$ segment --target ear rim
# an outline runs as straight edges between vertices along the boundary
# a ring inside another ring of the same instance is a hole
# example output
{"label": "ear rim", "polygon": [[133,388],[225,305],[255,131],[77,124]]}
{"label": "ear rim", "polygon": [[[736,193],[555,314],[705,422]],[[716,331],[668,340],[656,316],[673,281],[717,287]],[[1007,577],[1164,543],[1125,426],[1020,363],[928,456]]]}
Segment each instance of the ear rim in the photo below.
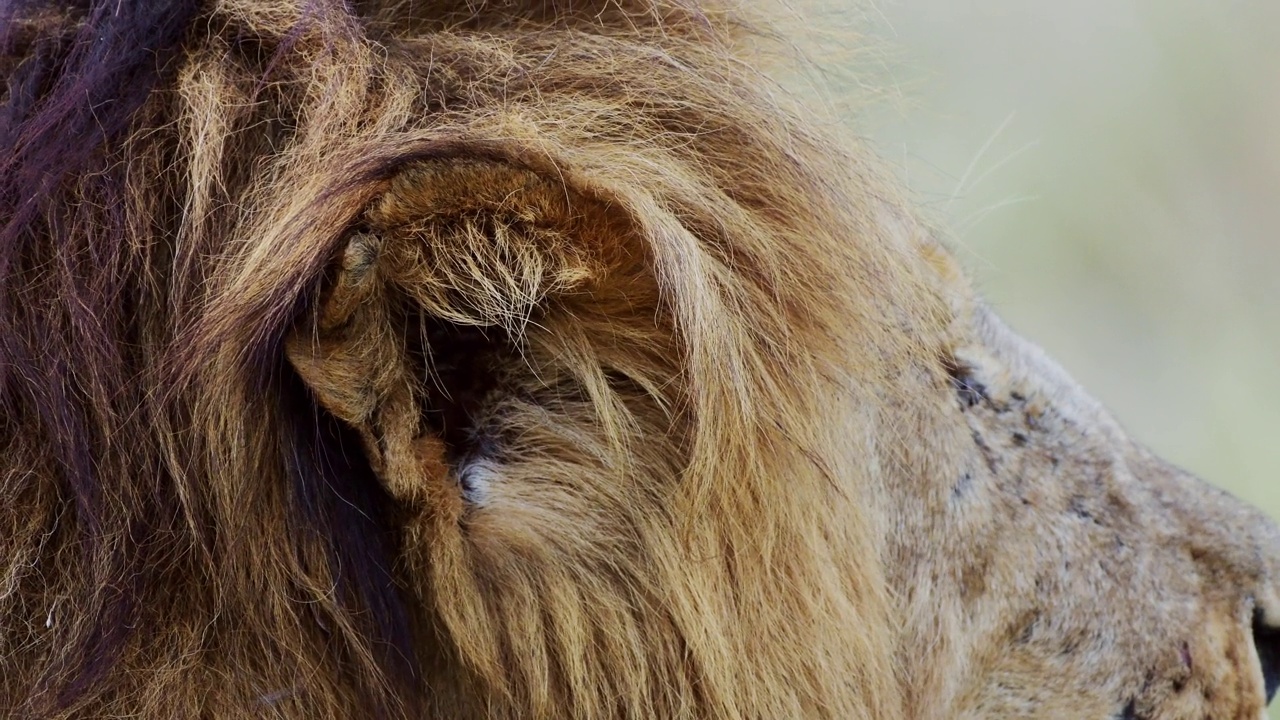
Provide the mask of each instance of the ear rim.
{"label": "ear rim", "polygon": [[597,291],[608,270],[600,252],[613,239],[601,237],[607,224],[603,209],[563,184],[525,168],[505,163],[469,159],[457,162],[432,160],[414,163],[391,180],[389,189],[370,205],[363,218],[365,226],[384,237],[382,268],[386,280],[430,315],[459,325],[496,326],[515,336],[521,336],[531,317],[555,298]]}

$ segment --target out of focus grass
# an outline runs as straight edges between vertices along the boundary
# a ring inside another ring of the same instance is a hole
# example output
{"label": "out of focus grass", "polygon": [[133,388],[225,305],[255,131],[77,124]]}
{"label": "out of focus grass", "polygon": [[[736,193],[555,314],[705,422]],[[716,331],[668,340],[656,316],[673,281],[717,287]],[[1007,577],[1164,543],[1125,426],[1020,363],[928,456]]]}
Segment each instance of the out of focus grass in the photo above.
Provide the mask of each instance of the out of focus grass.
{"label": "out of focus grass", "polygon": [[1280,3],[1269,0],[895,0],[878,4],[880,33],[889,38],[883,73],[902,101],[872,115],[872,136],[879,152],[897,165],[935,222],[945,228],[988,299],[1013,326],[1041,344],[1114,412],[1131,433],[1168,458],[1280,518],[1280,42]]}
{"label": "out of focus grass", "polygon": [[891,43],[888,75],[906,102],[876,116],[872,132],[878,151],[899,167],[935,222],[945,227],[985,295],[1014,326],[1044,346],[1115,413],[1133,434],[1160,453],[1280,517],[1280,43],[1280,3],[1167,0],[898,0],[880,5],[882,29]]}

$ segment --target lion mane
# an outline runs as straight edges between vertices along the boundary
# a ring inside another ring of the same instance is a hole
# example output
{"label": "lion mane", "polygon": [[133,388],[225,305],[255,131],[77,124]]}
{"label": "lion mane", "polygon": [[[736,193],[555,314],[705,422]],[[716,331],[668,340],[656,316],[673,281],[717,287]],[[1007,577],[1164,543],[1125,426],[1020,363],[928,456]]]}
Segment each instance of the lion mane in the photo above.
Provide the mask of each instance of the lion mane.
{"label": "lion mane", "polygon": [[3,234],[0,238],[0,439],[0,519],[0,707],[7,716],[344,717],[432,713],[447,717],[688,716],[892,718],[898,713],[885,585],[858,498],[875,419],[864,376],[911,365],[916,350],[893,327],[930,322],[929,293],[898,242],[866,242],[892,207],[863,158],[812,130],[757,68],[770,42],[740,10],[674,1],[509,4],[234,0],[16,4],[4,10]]}

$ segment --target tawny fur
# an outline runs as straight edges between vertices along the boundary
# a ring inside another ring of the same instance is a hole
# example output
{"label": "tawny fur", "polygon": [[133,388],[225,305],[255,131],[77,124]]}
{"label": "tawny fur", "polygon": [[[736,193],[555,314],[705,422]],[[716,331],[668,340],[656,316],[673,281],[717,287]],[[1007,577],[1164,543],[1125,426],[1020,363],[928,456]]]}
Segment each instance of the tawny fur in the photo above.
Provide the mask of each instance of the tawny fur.
{"label": "tawny fur", "polygon": [[[102,2],[69,11],[28,2],[3,14],[7,104],[3,314],[0,516],[0,714],[17,717],[936,718],[1258,717],[1264,686],[1250,632],[1278,620],[1276,532],[1261,516],[1150,457],[1046,358],[998,324],[857,143],[832,137],[772,83],[768,11],[668,1],[507,4],[226,0],[191,9],[130,83],[153,83],[115,127],[58,95],[125,20],[179,22]],[[36,149],[77,142],[84,126],[84,161],[46,173]]]}

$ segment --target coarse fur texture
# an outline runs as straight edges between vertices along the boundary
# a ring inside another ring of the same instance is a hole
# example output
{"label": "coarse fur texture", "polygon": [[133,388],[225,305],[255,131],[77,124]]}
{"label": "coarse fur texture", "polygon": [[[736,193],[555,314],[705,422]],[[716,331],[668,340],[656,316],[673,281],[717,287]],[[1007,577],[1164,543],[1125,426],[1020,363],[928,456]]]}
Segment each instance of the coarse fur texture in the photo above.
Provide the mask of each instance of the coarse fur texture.
{"label": "coarse fur texture", "polygon": [[560,718],[1258,718],[1274,683],[1280,619],[1278,532],[1263,516],[1140,449],[1066,374],[984,310],[956,267],[855,141],[834,138],[767,78],[783,53],[766,8],[669,0],[546,2],[196,0],[27,0],[0,5],[0,69],[7,79],[0,130],[0,709],[3,717]]}

